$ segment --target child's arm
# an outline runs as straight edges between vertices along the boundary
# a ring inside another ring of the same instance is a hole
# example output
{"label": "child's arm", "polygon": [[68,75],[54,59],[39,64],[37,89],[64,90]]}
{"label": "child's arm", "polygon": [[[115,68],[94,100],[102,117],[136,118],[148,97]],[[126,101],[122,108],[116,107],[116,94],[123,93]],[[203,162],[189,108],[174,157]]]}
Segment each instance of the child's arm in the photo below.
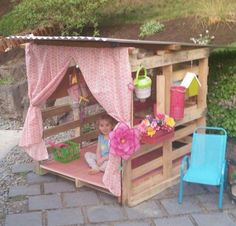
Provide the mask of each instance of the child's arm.
{"label": "child's arm", "polygon": [[96,155],[97,163],[99,164],[101,157],[102,159],[101,154],[100,143],[98,142],[96,151]]}

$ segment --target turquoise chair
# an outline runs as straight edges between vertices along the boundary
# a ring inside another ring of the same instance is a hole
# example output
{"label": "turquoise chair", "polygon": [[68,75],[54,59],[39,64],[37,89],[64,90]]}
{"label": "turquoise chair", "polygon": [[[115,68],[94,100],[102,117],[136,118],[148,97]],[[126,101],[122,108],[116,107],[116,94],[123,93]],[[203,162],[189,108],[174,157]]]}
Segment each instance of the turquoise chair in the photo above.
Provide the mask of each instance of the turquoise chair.
{"label": "turquoise chair", "polygon": [[225,156],[227,136],[227,132],[223,128],[213,127],[199,127],[194,130],[191,152],[191,160],[189,156],[183,156],[180,172],[179,194],[178,201],[181,205],[183,198],[183,182],[199,183],[200,184],[220,186],[218,206],[221,210],[222,208],[224,187],[225,183],[226,175],[226,163]]}

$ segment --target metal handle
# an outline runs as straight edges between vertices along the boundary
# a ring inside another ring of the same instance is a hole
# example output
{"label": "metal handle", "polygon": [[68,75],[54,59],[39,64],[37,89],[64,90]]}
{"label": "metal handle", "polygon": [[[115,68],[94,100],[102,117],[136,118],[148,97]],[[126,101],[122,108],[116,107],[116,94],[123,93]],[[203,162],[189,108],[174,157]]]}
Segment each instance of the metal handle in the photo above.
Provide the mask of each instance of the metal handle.
{"label": "metal handle", "polygon": [[143,69],[144,70],[144,74],[143,77],[147,77],[147,72],[146,68],[142,65],[140,65],[140,66],[136,73],[136,79],[138,79],[140,71]]}

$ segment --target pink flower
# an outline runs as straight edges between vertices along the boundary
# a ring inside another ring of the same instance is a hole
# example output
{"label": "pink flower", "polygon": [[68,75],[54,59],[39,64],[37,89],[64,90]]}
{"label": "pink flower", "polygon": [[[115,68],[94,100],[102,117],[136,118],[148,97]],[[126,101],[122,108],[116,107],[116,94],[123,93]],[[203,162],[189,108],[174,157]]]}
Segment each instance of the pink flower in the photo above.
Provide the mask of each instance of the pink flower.
{"label": "pink flower", "polygon": [[165,118],[165,114],[158,112],[156,115],[157,118],[161,120],[164,120]]}
{"label": "pink flower", "polygon": [[124,159],[127,160],[133,153],[139,149],[140,145],[139,138],[140,140],[140,133],[138,129],[136,128],[131,128],[126,124],[122,122],[120,122],[113,131],[109,134],[110,144],[110,153],[113,155],[119,156]]}

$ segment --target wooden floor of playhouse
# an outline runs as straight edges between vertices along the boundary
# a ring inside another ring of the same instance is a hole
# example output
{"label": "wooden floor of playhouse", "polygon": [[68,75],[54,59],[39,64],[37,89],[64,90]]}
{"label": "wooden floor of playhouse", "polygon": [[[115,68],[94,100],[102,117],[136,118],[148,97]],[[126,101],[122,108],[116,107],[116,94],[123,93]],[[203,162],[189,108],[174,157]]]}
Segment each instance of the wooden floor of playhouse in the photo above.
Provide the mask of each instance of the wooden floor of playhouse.
{"label": "wooden floor of playhouse", "polygon": [[54,173],[59,174],[59,175],[68,177],[75,180],[76,181],[85,182],[83,183],[89,184],[100,187],[104,189],[105,189],[105,187],[102,181],[103,173],[101,172],[97,174],[93,175],[90,175],[89,172],[90,169],[85,161],[84,156],[85,151],[95,152],[97,145],[98,144],[95,144],[88,146],[85,148],[81,148],[80,153],[80,159],[67,163],[61,163],[57,161],[53,160],[49,160],[43,161],[40,165],[41,168]]}

